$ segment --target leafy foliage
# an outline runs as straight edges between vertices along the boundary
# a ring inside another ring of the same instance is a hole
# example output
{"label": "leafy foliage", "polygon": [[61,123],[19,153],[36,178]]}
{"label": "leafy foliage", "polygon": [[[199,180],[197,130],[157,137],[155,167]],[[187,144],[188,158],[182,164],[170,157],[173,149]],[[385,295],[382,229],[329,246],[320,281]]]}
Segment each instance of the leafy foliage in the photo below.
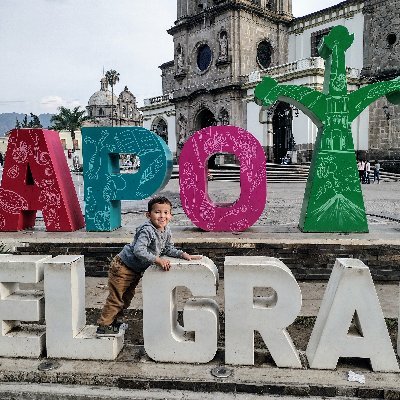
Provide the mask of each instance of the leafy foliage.
{"label": "leafy foliage", "polygon": [[117,71],[113,70],[110,70],[105,73],[105,76],[109,85],[113,88],[113,87],[119,80],[119,75],[120,75]]}
{"label": "leafy foliage", "polygon": [[28,122],[28,118],[27,114],[25,114],[21,124],[17,117],[16,120],[15,128],[19,129],[22,128],[43,128],[43,127],[41,123],[39,117],[31,112],[30,115],[30,119]]}
{"label": "leafy foliage", "polygon": [[110,70],[105,73],[105,76],[109,85],[111,86],[112,96],[112,114],[111,118],[112,124],[113,127],[114,109],[114,105],[113,103],[114,99],[114,95],[113,88],[115,84],[119,81],[119,76],[120,74],[115,70]]}
{"label": "leafy foliage", "polygon": [[70,131],[72,139],[75,140],[75,131],[80,129],[84,121],[85,121],[89,118],[85,114],[85,110],[80,110],[80,105],[72,109],[72,110],[62,106],[58,108],[59,113],[55,115],[50,119],[53,124],[51,128],[59,131],[62,130],[66,130]]}
{"label": "leafy foliage", "polygon": [[31,119],[29,123],[29,127],[32,128],[41,128],[43,127],[38,116],[33,114],[34,113],[30,113]]}

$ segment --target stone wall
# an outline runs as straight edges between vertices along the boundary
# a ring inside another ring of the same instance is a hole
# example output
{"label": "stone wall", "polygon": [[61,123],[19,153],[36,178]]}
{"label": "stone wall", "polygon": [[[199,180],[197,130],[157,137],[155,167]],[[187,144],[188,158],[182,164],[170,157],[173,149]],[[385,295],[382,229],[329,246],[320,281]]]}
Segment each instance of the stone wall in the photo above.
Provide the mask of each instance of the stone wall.
{"label": "stone wall", "polygon": [[[360,245],[344,241],[333,244],[321,242],[309,243],[277,243],[230,241],[211,243],[206,242],[200,243],[180,242],[176,240],[176,245],[184,249],[191,254],[202,254],[213,260],[217,266],[222,276],[225,256],[260,256],[277,257],[288,266],[296,278],[300,280],[328,280],[336,258],[358,258],[369,267],[375,281],[400,281],[400,245],[390,244],[385,245],[364,241]],[[85,258],[86,276],[106,276],[111,258],[119,252],[125,244],[116,242],[107,244],[94,242],[89,244],[69,243],[52,244],[48,243],[32,243],[16,249],[22,254],[48,254],[54,256],[62,254],[82,254]]]}
{"label": "stone wall", "polygon": [[[400,74],[400,0],[367,0],[364,7],[365,21],[364,52],[364,66],[362,74],[369,82],[382,81],[397,78]],[[382,98],[370,106],[369,141],[369,159],[398,159],[400,154],[400,107],[390,104],[386,98]]]}
{"label": "stone wall", "polygon": [[307,143],[303,144],[296,144],[295,149],[297,152],[297,163],[299,164],[311,162],[314,148],[314,144],[312,143]]}
{"label": "stone wall", "polygon": [[382,80],[398,76],[400,72],[400,15],[399,11],[400,5],[400,0],[367,0],[364,5],[365,23],[364,52],[364,74],[372,78],[377,78],[377,80]]}
{"label": "stone wall", "polygon": [[369,152],[368,156],[370,159],[391,160],[395,160],[400,158],[400,106],[393,105],[386,100],[386,98],[381,98],[372,105],[370,106],[369,145]]}

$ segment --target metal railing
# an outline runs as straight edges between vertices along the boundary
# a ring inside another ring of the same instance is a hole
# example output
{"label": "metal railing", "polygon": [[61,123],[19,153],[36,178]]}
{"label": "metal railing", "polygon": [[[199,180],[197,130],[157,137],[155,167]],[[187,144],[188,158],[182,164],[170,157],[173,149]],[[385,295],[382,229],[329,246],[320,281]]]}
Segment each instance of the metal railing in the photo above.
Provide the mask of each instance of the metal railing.
{"label": "metal railing", "polygon": [[[325,68],[324,60],[320,57],[308,57],[310,58],[301,59],[290,63],[284,64],[266,69],[253,72],[249,74],[247,78],[249,83],[260,81],[262,77],[267,75],[273,77],[277,77],[299,72],[316,69],[320,69],[324,70]],[[359,69],[347,67],[347,73],[348,77],[353,78],[360,78],[360,71]]]}

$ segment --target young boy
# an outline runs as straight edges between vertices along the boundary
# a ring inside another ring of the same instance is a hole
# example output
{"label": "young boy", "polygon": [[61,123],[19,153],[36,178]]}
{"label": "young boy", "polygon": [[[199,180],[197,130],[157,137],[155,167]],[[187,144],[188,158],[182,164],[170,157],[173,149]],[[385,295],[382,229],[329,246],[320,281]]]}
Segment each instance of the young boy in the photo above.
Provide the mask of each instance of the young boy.
{"label": "young boy", "polygon": [[172,203],[165,197],[155,197],[149,201],[146,215],[149,220],[137,228],[133,242],[124,246],[121,252],[113,258],[110,266],[108,283],[109,293],[100,317],[97,322],[98,326],[96,336],[119,336],[124,310],[128,308],[135,293],[135,289],[139,282],[144,271],[152,264],[160,265],[167,272],[170,268],[170,261],[160,257],[163,255],[191,260],[201,258],[201,256],[192,256],[175,248],[171,240],[171,232],[168,224],[172,217]]}

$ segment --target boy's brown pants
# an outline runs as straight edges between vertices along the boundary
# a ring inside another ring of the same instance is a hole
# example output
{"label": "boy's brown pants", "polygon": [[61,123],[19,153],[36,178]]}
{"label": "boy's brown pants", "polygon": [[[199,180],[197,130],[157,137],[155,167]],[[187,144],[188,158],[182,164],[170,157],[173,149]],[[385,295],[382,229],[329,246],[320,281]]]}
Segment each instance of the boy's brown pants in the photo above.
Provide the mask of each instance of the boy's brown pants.
{"label": "boy's brown pants", "polygon": [[141,279],[142,275],[131,270],[123,263],[119,256],[115,256],[112,261],[110,267],[108,277],[109,294],[107,298],[100,317],[97,322],[98,324],[103,326],[112,324],[114,320],[122,319],[123,315],[123,310],[128,308],[134,296],[136,287]]}

